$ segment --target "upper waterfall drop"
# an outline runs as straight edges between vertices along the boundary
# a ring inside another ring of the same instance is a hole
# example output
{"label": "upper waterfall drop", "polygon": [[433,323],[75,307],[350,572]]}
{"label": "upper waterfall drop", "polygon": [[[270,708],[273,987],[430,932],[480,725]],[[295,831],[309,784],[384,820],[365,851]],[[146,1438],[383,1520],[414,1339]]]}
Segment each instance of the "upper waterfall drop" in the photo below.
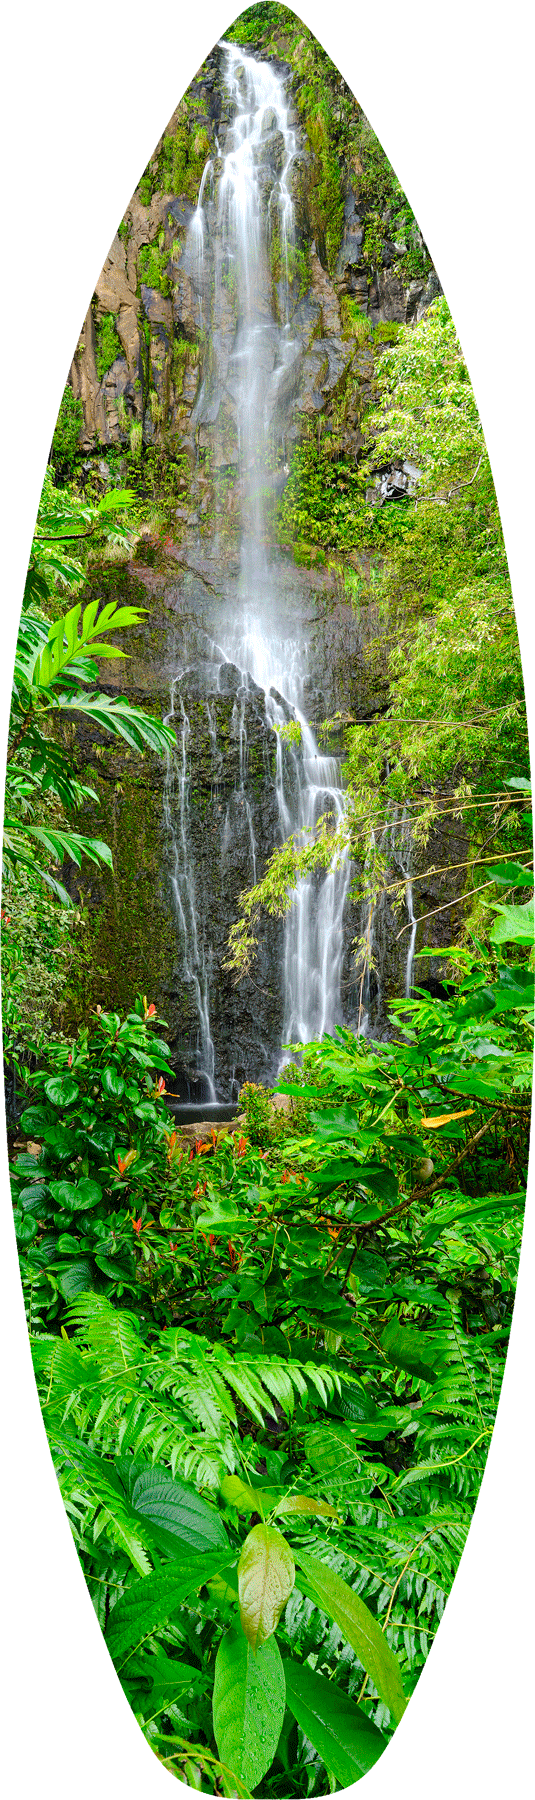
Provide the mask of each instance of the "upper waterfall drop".
{"label": "upper waterfall drop", "polygon": [[[197,272],[203,328],[209,341],[204,373],[194,412],[195,426],[210,426],[216,466],[224,467],[228,452],[229,414],[234,422],[241,520],[237,602],[225,611],[206,653],[214,692],[233,693],[231,733],[239,742],[239,763],[234,790],[221,816],[220,849],[222,870],[228,867],[234,834],[239,831],[250,887],[261,873],[253,814],[246,790],[249,751],[246,701],[255,693],[274,747],[276,815],[273,849],[292,837],[298,847],[311,841],[323,817],[334,839],[329,865],[299,880],[285,923],[280,966],[269,975],[284,996],[278,1067],[284,1044],[300,1045],[333,1030],[342,1019],[343,920],[350,879],[350,854],[344,831],[346,806],[339,759],[321,754],[306,704],[308,643],[296,629],[289,638],[279,620],[278,569],[269,556],[264,498],[273,464],[283,448],[276,405],[298,349],[291,334],[290,267],[296,232],[290,173],[298,148],[282,72],[222,42],[229,120],[220,160],[206,164],[188,241],[189,266]],[[194,902],[195,876],[187,845],[188,769],[194,743],[189,728],[181,728],[180,815],[176,830],[174,879],[178,922],[183,939],[184,972],[197,1000],[199,1061],[211,1090],[218,1077],[212,1058],[209,982],[210,955],[191,923],[183,936]],[[231,348],[225,347],[220,324],[231,295],[236,323]],[[216,744],[213,715],[206,703],[211,743]],[[276,241],[278,280],[274,283],[271,252]]]}

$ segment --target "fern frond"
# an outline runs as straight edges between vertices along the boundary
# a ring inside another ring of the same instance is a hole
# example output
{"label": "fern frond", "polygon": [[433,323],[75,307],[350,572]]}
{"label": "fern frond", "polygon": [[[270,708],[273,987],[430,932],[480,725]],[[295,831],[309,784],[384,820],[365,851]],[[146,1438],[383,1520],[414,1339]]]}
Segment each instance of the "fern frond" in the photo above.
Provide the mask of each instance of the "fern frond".
{"label": "fern frond", "polygon": [[50,1434],[50,1442],[61,1487],[61,1467],[65,1461],[76,1473],[84,1493],[101,1515],[101,1526],[107,1526],[114,1541],[126,1554],[140,1575],[149,1573],[152,1565],[149,1558],[150,1540],[140,1521],[124,1497],[112,1466],[106,1465],[85,1444],[65,1433],[54,1430]]}
{"label": "fern frond", "polygon": [[115,1375],[134,1377],[136,1368],[145,1353],[139,1334],[139,1324],[135,1316],[124,1309],[114,1308],[106,1296],[92,1292],[82,1295],[71,1304],[68,1313],[68,1324],[78,1335],[84,1339],[97,1358],[102,1376]]}

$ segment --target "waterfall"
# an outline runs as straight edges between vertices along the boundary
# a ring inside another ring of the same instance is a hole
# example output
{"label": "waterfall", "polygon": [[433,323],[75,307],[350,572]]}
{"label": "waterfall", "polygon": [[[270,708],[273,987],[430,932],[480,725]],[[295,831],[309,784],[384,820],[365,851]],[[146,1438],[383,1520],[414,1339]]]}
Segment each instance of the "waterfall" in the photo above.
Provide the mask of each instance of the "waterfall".
{"label": "waterfall", "polygon": [[168,753],[164,791],[164,819],[174,850],[171,884],[177,922],[182,946],[185,981],[193,990],[198,1020],[198,1042],[197,1049],[198,1077],[207,1088],[209,1101],[216,1101],[214,1078],[214,1049],[210,1028],[209,1005],[209,963],[203,943],[199,943],[194,871],[189,846],[189,798],[191,775],[190,744],[190,724],[177,677],[171,687],[171,709],[164,722],[175,728],[177,737],[177,753]]}
{"label": "waterfall", "polygon": [[197,206],[190,225],[188,249],[190,262],[194,273],[199,305],[199,325],[202,331],[204,321],[203,316],[204,284],[204,267],[206,222],[204,206],[204,197],[206,188],[213,178],[213,163],[211,159],[205,165],[199,191]]}
{"label": "waterfall", "polygon": [[398,807],[394,810],[398,832],[396,846],[393,850],[393,857],[397,862],[405,883],[405,895],[408,923],[410,928],[405,967],[404,989],[406,998],[410,998],[411,992],[417,928],[417,919],[414,911],[412,877],[412,861],[413,847],[411,826],[405,806],[400,815]]}
{"label": "waterfall", "polygon": [[[248,676],[263,691],[266,719],[277,733],[276,790],[281,843],[293,835],[297,846],[311,842],[322,815],[329,815],[334,830],[344,826],[345,806],[339,759],[322,755],[304,709],[303,688],[306,676],[307,645],[280,639],[270,632],[264,619],[249,612],[228,637],[225,646],[229,661],[240,670],[244,687]],[[283,964],[284,1008],[283,1042],[298,1045],[332,1031],[342,1018],[341,983],[343,948],[343,918],[351,871],[348,842],[334,853],[330,867],[300,878],[286,922]],[[293,722],[299,727],[300,743],[284,741],[284,727]]]}
{"label": "waterfall", "polygon": [[[297,847],[311,843],[322,818],[328,831],[340,833],[329,865],[299,879],[285,923],[282,967],[272,971],[271,982],[283,991],[283,1028],[278,1067],[283,1059],[282,1044],[300,1045],[333,1030],[342,1019],[343,920],[351,873],[348,843],[342,840],[346,808],[339,760],[321,754],[305,703],[308,643],[277,632],[277,573],[267,552],[264,497],[274,454],[283,447],[276,409],[285,375],[297,353],[291,326],[291,254],[296,238],[290,175],[297,148],[283,77],[274,67],[222,42],[229,120],[219,162],[206,164],[188,243],[188,262],[205,297],[208,293],[207,258],[212,266],[211,319],[205,303],[203,322],[210,343],[193,417],[194,428],[210,426],[216,468],[228,463],[229,415],[234,419],[241,508],[240,568],[237,604],[208,648],[209,669],[218,669],[215,691],[234,696],[229,734],[239,747],[239,774],[222,822],[221,863],[231,855],[234,830],[248,831],[250,886],[260,873],[253,815],[246,790],[248,759],[247,704],[253,694],[276,745],[275,787],[279,844],[293,836]],[[213,1088],[214,1056],[209,1013],[209,962],[199,941],[195,915],[195,882],[188,842],[187,718],[181,691],[178,734],[183,773],[176,776],[174,801],[169,783],[167,818],[175,840],[174,900],[184,948],[185,973],[196,994],[203,1073]],[[230,349],[222,325],[232,299],[236,323]],[[209,713],[215,768],[218,754],[213,713]],[[271,266],[274,247],[279,277],[275,284]],[[208,183],[211,203],[203,205]],[[178,798],[178,820],[171,817]],[[173,717],[179,692],[175,684]]]}

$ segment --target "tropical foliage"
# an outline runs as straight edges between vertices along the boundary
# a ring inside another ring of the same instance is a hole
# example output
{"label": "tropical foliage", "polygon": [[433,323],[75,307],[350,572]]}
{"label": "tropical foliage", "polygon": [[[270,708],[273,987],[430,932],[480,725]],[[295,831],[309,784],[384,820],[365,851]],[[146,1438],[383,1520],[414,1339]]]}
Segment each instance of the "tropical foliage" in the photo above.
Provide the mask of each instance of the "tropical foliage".
{"label": "tropical foliage", "polygon": [[210,1141],[182,1141],[165,1106],[165,1046],[153,1006],[140,999],[127,1019],[98,1013],[92,1030],[50,1051],[21,1124],[32,1140],[13,1168],[15,1213],[34,1362],[51,1450],[90,1591],[121,1681],[143,1729],[166,1766],[191,1784],[226,1793],[301,1794],[347,1785],[372,1767],[400,1718],[435,1636],[471,1519],[495,1417],[512,1308],[522,1221],[529,1115],[533,976],[525,960],[526,923],[501,908],[494,949],[464,961],[463,980],[441,1001],[421,996],[392,1009],[392,1039],[377,1045],[344,1031],[309,1048],[279,1087],[289,1111],[275,1111],[266,1094],[249,1084],[243,1130],[214,1129]]}
{"label": "tropical foliage", "polygon": [[[371,692],[379,696],[370,718],[344,721],[348,808],[338,835],[341,851],[349,841],[356,869],[352,895],[375,909],[383,896],[400,901],[405,887],[395,867],[397,846],[410,835],[416,918],[421,915],[417,884],[454,867],[468,929],[485,930],[481,894],[489,901],[508,876],[510,900],[532,878],[531,823],[524,817],[522,794],[530,779],[522,671],[503,536],[486,447],[470,381],[446,301],[442,297],[432,304],[417,327],[401,327],[394,346],[382,352],[376,373],[374,403],[366,418],[367,458],[353,471],[311,442],[297,450],[282,504],[282,517],[299,535],[310,511],[317,532],[328,519],[330,532],[351,529],[350,543],[361,545],[353,568],[345,569],[345,589],[360,619],[364,665]],[[287,844],[275,851],[261,881],[241,898],[241,915],[231,929],[229,963],[239,974],[250,967],[263,908],[276,916],[289,908],[299,875],[332,859],[337,841],[322,819],[314,841]],[[404,464],[415,472],[414,490],[392,504],[378,505],[379,471]],[[463,845],[455,860],[449,852],[449,837]],[[370,962],[372,933],[359,947]],[[326,721],[327,734],[339,722]]]}
{"label": "tropical foliage", "polygon": [[[281,845],[243,903],[228,955],[238,975],[252,962],[262,911],[287,911],[300,876],[350,847],[367,929],[356,949],[360,981],[359,1026],[288,1051],[275,1093],[247,1080],[233,1123],[182,1130],[175,1120],[166,1022],[143,992],[124,1010],[99,1005],[72,1030],[61,995],[85,923],[77,876],[85,860],[113,873],[110,846],[86,828],[98,798],[83,776],[84,744],[105,734],[140,755],[164,755],[173,733],[99,677],[99,661],[115,663],[143,611],[83,590],[90,558],[124,555],[150,489],[168,513],[188,458],[160,447],[143,457],[139,423],[129,464],[118,444],[107,452],[105,498],[94,469],[83,492],[65,484],[79,462],[80,406],[64,395],[41,500],[18,639],[8,753],[2,919],[4,1048],[11,1084],[10,1162],[15,1226],[34,1369],[50,1449],[80,1561],[112,1661],[142,1731],[165,1768],[194,1788],[230,1797],[290,1800],[344,1789],[374,1767],[402,1717],[435,1638],[474,1512],[497,1409],[514,1301],[527,1173],[534,998],[532,812],[521,671],[499,514],[474,397],[446,302],[439,298],[415,328],[372,327],[348,295],[341,316],[369,398],[360,462],[340,449],[349,384],[330,433],[304,432],[270,521],[280,543],[303,561],[332,559],[340,597],[358,612],[368,712],[324,722],[344,743],[349,809],[337,838],[326,815],[311,841]],[[429,258],[392,169],[329,60],[297,17],[267,3],[249,9],[227,35],[288,58],[310,147],[310,203],[325,264],[334,269],[343,225],[340,157],[360,176],[364,265],[370,277],[389,237],[404,281],[427,272]],[[453,942],[432,945],[442,978],[427,990],[428,951],[417,946],[410,997],[389,1001],[381,1042],[360,1031],[378,911],[407,894],[398,844],[410,845],[415,918],[423,921],[418,884],[453,874],[464,921]],[[139,184],[147,206],[156,181],[180,181],[193,199],[207,146],[183,126]],[[119,344],[112,313],[101,322],[96,352],[102,376]],[[383,505],[382,477],[410,470],[403,498]],[[158,247],[147,245],[141,272],[162,287]],[[281,743],[300,745],[300,726],[289,719]],[[139,464],[137,496],[120,482]],[[452,861],[449,827],[461,845]]]}
{"label": "tropical foliage", "polygon": [[111,698],[95,686],[95,658],[117,659],[125,653],[104,634],[137,624],[140,617],[139,609],[92,601],[83,608],[79,601],[51,622],[37,602],[46,601],[58,578],[67,590],[79,586],[84,569],[72,554],[80,539],[90,535],[131,502],[130,494],[119,491],[103,497],[97,506],[89,506],[54,488],[51,475],[47,473],[33,546],[16,654],[6,781],[6,815],[4,825],[4,854],[8,867],[22,864],[37,873],[67,907],[71,898],[46,865],[51,861],[60,864],[68,857],[79,867],[83,856],[111,865],[111,852],[101,841],[64,828],[53,815],[49,823],[43,803],[45,794],[66,814],[80,810],[86,800],[97,800],[95,793],[76,777],[56,726],[70,722],[71,715],[84,718],[138,750],[146,746],[162,753],[172,736],[162,724],[125,700]]}
{"label": "tropical foliage", "polygon": [[[12,1067],[40,1042],[40,1024],[44,1025],[70,955],[68,912],[77,913],[72,893],[59,876],[63,869],[80,869],[83,859],[113,869],[111,850],[105,841],[73,828],[73,821],[88,803],[98,806],[96,791],[79,777],[76,755],[76,730],[82,725],[123,741],[137,753],[147,748],[162,756],[173,738],[159,719],[100,688],[97,677],[97,661],[121,659],[125,654],[114,635],[137,624],[143,614],[137,607],[76,601],[64,612],[65,598],[82,586],[88,547],[126,545],[124,518],[133,496],[119,489],[91,505],[67,488],[56,488],[51,469],[45,478],[27,578],[16,653],[7,757],[4,822],[3,989],[5,1052]],[[47,979],[42,954],[47,935],[54,965]],[[65,916],[44,901],[43,888],[59,902]],[[40,963],[40,981],[28,980],[28,959],[34,971]],[[40,923],[37,938],[32,928],[38,916]]]}

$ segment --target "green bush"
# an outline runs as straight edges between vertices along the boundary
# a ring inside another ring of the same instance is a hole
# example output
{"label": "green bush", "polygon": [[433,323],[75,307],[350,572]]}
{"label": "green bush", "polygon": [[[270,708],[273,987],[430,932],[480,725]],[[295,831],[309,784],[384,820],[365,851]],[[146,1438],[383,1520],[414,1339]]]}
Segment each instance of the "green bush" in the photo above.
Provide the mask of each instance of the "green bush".
{"label": "green bush", "polygon": [[362,479],[356,465],[344,458],[335,459],[322,447],[318,449],[316,440],[311,438],[295,450],[292,457],[289,476],[279,503],[277,517],[277,530],[280,543],[285,546],[294,545],[294,560],[308,562],[314,558],[312,547],[317,545],[323,550],[346,550],[357,546],[362,540],[365,511]]}
{"label": "green bush", "polygon": [[80,1292],[95,1288],[109,1294],[136,1293],[133,1223],[137,1214],[142,1222],[161,1197],[167,1164],[167,1138],[172,1122],[162,1101],[166,1086],[161,1072],[169,1070],[167,1045],[153,1031],[156,1009],[139,998],[127,1018],[98,1009],[91,1026],[81,1028],[74,1042],[50,1042],[39,1070],[26,1077],[30,1099],[19,1124],[31,1139],[31,1149],[17,1157],[11,1170],[17,1238],[25,1250],[26,1268],[38,1304],[50,1321]]}
{"label": "green bush", "polygon": [[96,335],[97,340],[96,355],[96,362],[98,378],[101,382],[105,375],[118,357],[122,355],[122,347],[117,333],[115,315],[108,313],[98,320]]}
{"label": "green bush", "polygon": [[67,384],[63,394],[53,436],[49,459],[53,467],[56,483],[61,484],[71,479],[74,473],[77,461],[80,455],[80,438],[84,423],[83,405],[80,399],[75,399],[71,385]]}

